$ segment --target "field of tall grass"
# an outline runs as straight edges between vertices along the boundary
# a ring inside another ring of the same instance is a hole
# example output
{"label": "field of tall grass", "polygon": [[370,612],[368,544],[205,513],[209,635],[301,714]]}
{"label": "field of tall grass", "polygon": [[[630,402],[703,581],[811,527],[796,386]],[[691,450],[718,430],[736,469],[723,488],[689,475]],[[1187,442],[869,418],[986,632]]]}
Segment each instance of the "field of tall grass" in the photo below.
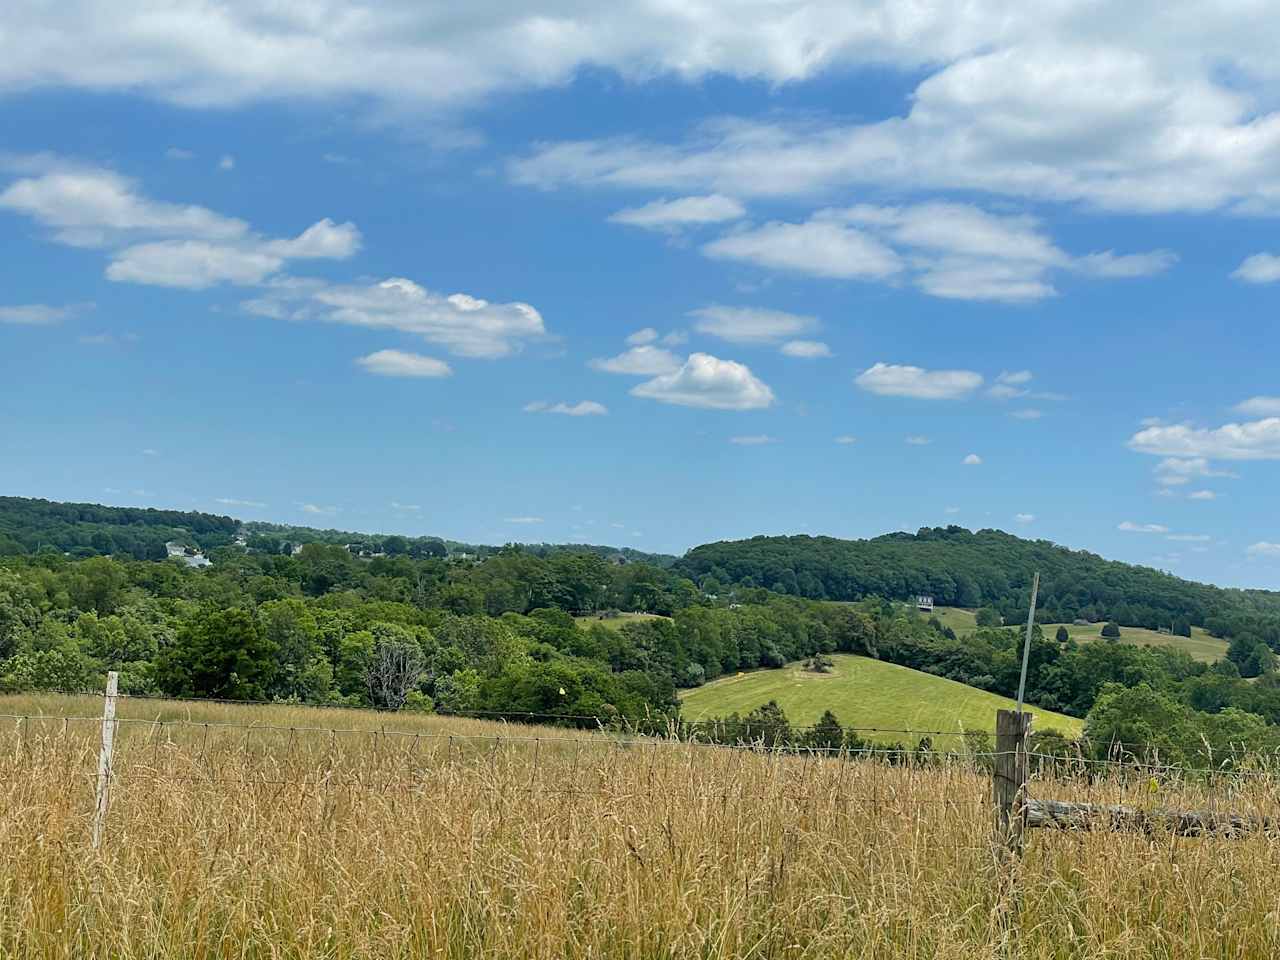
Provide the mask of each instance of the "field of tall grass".
{"label": "field of tall grass", "polygon": [[[0,957],[13,958],[569,958],[945,958],[1259,958],[1280,956],[1280,841],[1263,836],[1234,840],[1103,834],[1033,833],[1021,861],[1010,866],[993,852],[990,782],[980,759],[910,768],[822,755],[792,756],[455,719],[294,708],[123,701],[111,798],[101,849],[90,847],[99,725],[63,718],[100,712],[98,698],[0,698],[0,902]],[[1033,793],[1056,798],[1272,813],[1280,793],[1266,777],[1248,777],[1207,790],[1194,782],[1113,774],[1102,780],[1033,780]]]}

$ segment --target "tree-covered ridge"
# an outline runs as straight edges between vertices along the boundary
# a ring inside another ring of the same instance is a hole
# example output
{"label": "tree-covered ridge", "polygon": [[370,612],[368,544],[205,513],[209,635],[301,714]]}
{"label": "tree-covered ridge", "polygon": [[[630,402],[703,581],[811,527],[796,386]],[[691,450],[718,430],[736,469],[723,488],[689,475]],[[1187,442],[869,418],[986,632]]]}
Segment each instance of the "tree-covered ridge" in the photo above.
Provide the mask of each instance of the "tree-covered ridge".
{"label": "tree-covered ridge", "polygon": [[1041,540],[1027,540],[996,530],[971,531],[957,526],[921,529],[917,534],[896,533],[865,541],[808,536],[764,537],[703,545],[690,550],[677,565],[678,572],[714,589],[732,585],[762,586],[781,593],[818,599],[855,600],[874,595],[905,601],[921,594],[931,595],[939,605],[996,608],[1009,623],[1026,617],[1032,571],[1041,572],[1039,616],[1043,622],[1114,620],[1124,625],[1158,629],[1182,620],[1208,627],[1215,616],[1280,615],[1280,592],[1226,589],[1185,580],[1154,569],[1109,561],[1089,552],[1072,550]]}
{"label": "tree-covered ridge", "polygon": [[165,542],[173,540],[208,549],[230,543],[241,523],[232,517],[205,513],[134,507],[115,507],[86,503],[65,503],[32,498],[0,497],[0,556],[29,554],[44,549],[81,556],[127,554],[138,559],[162,559],[166,556]]}
{"label": "tree-covered ridge", "polygon": [[500,553],[504,548],[513,546],[540,557],[556,553],[588,553],[603,557],[620,557],[629,562],[642,562],[664,567],[673,566],[677,558],[671,555],[650,553],[632,548],[593,544],[565,544],[512,542],[500,545],[477,544],[432,536],[410,537],[397,534],[373,533],[314,528],[258,521],[252,521],[242,524],[251,548],[259,547],[267,552],[280,552],[270,549],[271,544],[295,546],[316,543],[350,546],[368,553],[409,554],[415,556],[451,556],[464,554],[468,557],[481,559]]}
{"label": "tree-covered ridge", "polygon": [[[62,502],[16,497],[0,497],[0,556],[18,556],[46,550],[80,557],[126,554],[137,559],[165,559],[165,544],[172,541],[207,551],[233,543],[241,535],[251,553],[290,553],[303,545],[314,543],[344,546],[360,556],[407,555],[417,558],[460,556],[483,558],[498,554],[504,546],[471,544],[432,536],[409,537],[392,533],[366,533],[261,522],[244,522],[231,517],[200,512]],[[586,554],[669,567],[677,561],[672,556],[604,545],[539,543],[519,546],[527,552],[540,556],[562,553]]]}

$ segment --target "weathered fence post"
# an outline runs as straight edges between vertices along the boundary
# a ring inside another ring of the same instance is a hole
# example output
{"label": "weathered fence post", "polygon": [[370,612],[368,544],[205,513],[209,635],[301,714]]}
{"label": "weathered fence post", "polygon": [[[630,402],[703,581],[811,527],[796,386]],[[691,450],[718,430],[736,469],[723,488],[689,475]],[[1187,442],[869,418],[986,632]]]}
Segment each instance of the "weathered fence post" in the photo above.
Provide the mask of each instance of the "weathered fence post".
{"label": "weathered fence post", "polygon": [[1022,853],[1023,833],[1026,827],[1025,789],[1029,773],[1027,742],[1032,715],[1011,710],[998,710],[996,718],[996,734],[993,770],[993,799],[996,812],[995,832],[997,845],[1016,857]]}
{"label": "weathered fence post", "polygon": [[118,688],[118,672],[110,671],[107,675],[107,682],[102,724],[101,741],[98,769],[95,813],[92,836],[92,848],[99,849],[102,832],[109,800],[109,790],[112,767],[112,758],[115,728],[116,701]]}

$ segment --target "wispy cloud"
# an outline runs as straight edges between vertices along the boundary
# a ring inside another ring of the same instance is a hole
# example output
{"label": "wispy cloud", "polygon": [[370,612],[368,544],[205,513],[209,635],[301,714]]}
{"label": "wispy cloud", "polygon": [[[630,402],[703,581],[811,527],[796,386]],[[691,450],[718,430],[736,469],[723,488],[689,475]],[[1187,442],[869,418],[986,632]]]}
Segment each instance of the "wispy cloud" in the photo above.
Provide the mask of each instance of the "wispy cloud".
{"label": "wispy cloud", "polygon": [[683,228],[719,223],[740,219],[746,212],[742,204],[732,198],[717,194],[701,196],[690,196],[671,200],[659,199],[639,207],[620,210],[608,218],[610,222],[667,232],[673,232]]}
{"label": "wispy cloud", "polygon": [[523,408],[524,412],[531,413],[541,413],[565,415],[575,417],[608,415],[608,410],[604,405],[595,401],[584,400],[572,404],[564,402],[550,403],[543,401],[537,401],[526,404]]}
{"label": "wispy cloud", "polygon": [[31,304],[7,306],[0,306],[0,323],[24,326],[52,326],[76,315],[93,309],[95,305],[91,302],[57,306],[44,304]]}
{"label": "wispy cloud", "polygon": [[1117,529],[1123,532],[1128,532],[1150,534],[1165,534],[1169,533],[1169,527],[1165,525],[1156,523],[1139,523],[1127,520],[1122,522],[1118,525]]}
{"label": "wispy cloud", "polygon": [[786,342],[781,346],[780,351],[783,355],[796,358],[812,359],[817,358],[828,358],[834,355],[826,343],[818,341],[802,340],[792,340]]}

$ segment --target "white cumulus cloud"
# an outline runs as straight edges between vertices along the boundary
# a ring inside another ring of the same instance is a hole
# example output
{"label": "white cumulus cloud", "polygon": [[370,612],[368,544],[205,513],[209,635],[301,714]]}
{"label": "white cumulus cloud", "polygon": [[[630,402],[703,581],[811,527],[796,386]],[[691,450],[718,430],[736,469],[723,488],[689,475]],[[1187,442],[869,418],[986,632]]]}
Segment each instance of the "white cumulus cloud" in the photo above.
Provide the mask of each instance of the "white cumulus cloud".
{"label": "white cumulus cloud", "polygon": [[1166,270],[1178,259],[1169,251],[1122,255],[1107,251],[1074,257],[1057,247],[1036,218],[1024,214],[992,213],[976,205],[950,202],[929,202],[899,207],[864,205],[819,210],[803,223],[771,223],[761,228],[729,234],[703,248],[708,255],[747,260],[766,267],[792,269],[818,276],[890,280],[903,273],[925,293],[942,298],[1020,302],[1037,300],[1056,294],[1048,276],[1054,269],[1107,278],[1143,277]]}
{"label": "white cumulus cloud", "polygon": [[679,357],[664,348],[646,345],[632,347],[632,348],[614,357],[608,358],[595,358],[589,362],[589,366],[599,371],[627,375],[652,376],[670,373],[679,370],[683,362]]}
{"label": "white cumulus cloud", "polygon": [[939,400],[961,399],[971,395],[982,386],[984,378],[976,372],[963,370],[931,370],[909,365],[889,364],[878,362],[855,377],[855,383],[862,389],[879,395],[908,397],[920,399]]}
{"label": "white cumulus cloud", "polygon": [[1255,284],[1268,284],[1280,280],[1280,256],[1267,253],[1260,253],[1248,256],[1231,275],[1233,278]]}
{"label": "white cumulus cloud", "polygon": [[964,457],[962,464],[969,466],[981,465],[983,462],[982,458],[977,454],[971,453]]}
{"label": "white cumulus cloud", "polygon": [[1183,486],[1191,483],[1193,479],[1207,477],[1236,477],[1231,472],[1215,469],[1205,457],[1166,457],[1157,464],[1154,470],[1158,484],[1165,487]]}
{"label": "white cumulus cloud", "polygon": [[534,307],[523,302],[495,303],[463,293],[445,295],[431,291],[409,279],[399,277],[362,284],[287,283],[274,286],[261,297],[241,304],[248,312],[272,317],[316,321],[413,334],[462,357],[497,358],[515,354],[526,342],[539,340],[547,336],[542,317]]}
{"label": "white cumulus cloud", "polygon": [[282,270],[289,261],[303,259],[347,259],[359,249],[362,237],[354,224],[321,219],[294,238],[276,239],[258,234],[244,220],[219,214],[204,207],[156,201],[144,195],[133,181],[105,169],[49,163],[42,172],[13,181],[0,194],[0,208],[23,214],[50,230],[53,241],[71,246],[104,249],[109,259],[105,275],[115,281],[203,290],[215,284],[255,285]]}
{"label": "white cumulus cloud", "polygon": [[865,232],[835,222],[811,221],[806,223],[772,222],[756,228],[728,234],[705,245],[702,250],[710,258],[748,262],[765,268],[791,271],[820,277],[844,279],[885,279],[901,272],[904,266],[897,254],[890,248]]}
{"label": "white cumulus cloud", "polygon": [[1129,441],[1130,448],[1143,453],[1179,458],[1201,458],[1225,460],[1267,460],[1280,459],[1280,417],[1271,417],[1260,420],[1238,423],[1229,423],[1216,428],[1202,428],[1186,424],[1156,425],[1145,428],[1132,436]]}
{"label": "white cumulus cloud", "polygon": [[660,375],[633,388],[631,393],[636,396],[676,405],[727,410],[746,410],[767,408],[775,402],[773,391],[753,374],[748,366],[734,361],[724,360],[705,353],[693,353],[678,370]]}
{"label": "white cumulus cloud", "polygon": [[754,435],[742,435],[731,437],[729,441],[732,444],[742,446],[755,446],[772,444],[778,442],[777,438],[764,434],[756,434]]}
{"label": "white cumulus cloud", "polygon": [[1276,558],[1280,558],[1280,543],[1276,543],[1265,541],[1260,541],[1250,545],[1247,549],[1247,553],[1250,557],[1271,559]]}
{"label": "white cumulus cloud", "polygon": [[385,349],[357,359],[356,363],[368,372],[382,376],[428,378],[446,377],[452,374],[452,370],[448,364],[438,359],[414,353],[391,349]]}

